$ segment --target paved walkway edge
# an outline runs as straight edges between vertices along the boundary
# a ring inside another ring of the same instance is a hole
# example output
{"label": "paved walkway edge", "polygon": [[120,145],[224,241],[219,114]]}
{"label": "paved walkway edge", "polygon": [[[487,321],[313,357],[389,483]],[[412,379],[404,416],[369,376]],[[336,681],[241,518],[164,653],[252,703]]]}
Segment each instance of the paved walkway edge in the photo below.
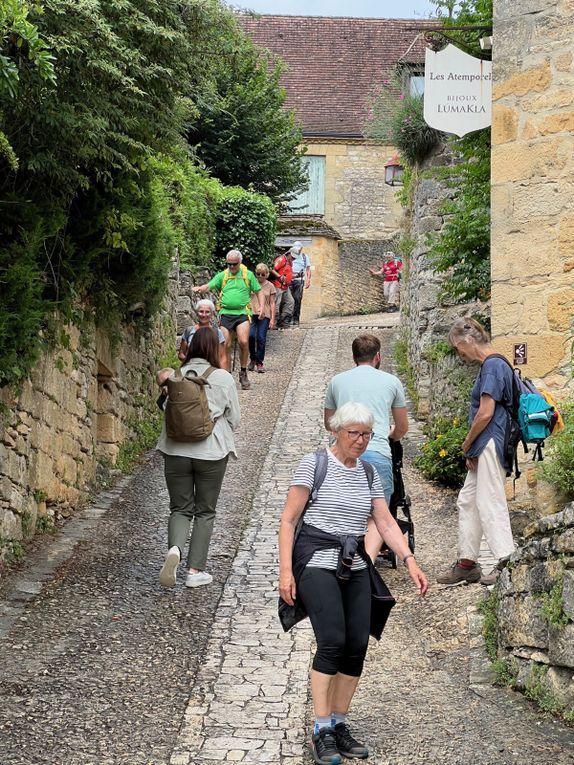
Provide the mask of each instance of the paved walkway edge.
{"label": "paved walkway edge", "polygon": [[339,330],[331,328],[309,330],[292,377],[258,482],[250,521],[244,533],[216,614],[205,660],[193,686],[180,733],[169,765],[207,765],[214,762],[241,762],[247,765],[267,762],[298,765],[303,761],[308,674],[313,633],[307,623],[284,635],[277,618],[277,528],[292,473],[303,454],[314,450],[327,439],[322,423],[324,387],[332,372]]}

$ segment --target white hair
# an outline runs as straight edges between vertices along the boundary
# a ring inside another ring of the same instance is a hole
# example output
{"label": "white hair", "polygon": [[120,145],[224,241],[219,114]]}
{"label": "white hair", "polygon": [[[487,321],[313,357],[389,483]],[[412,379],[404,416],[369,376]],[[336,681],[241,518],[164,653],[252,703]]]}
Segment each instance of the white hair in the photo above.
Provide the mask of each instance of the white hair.
{"label": "white hair", "polygon": [[239,250],[235,249],[231,249],[227,254],[226,257],[226,261],[228,261],[229,256],[233,256],[238,258],[240,264],[242,261],[242,254]]}
{"label": "white hair", "polygon": [[199,300],[194,308],[197,310],[200,308],[204,307],[208,307],[215,316],[216,310],[215,306],[213,301],[207,298]]}
{"label": "white hair", "polygon": [[330,419],[329,424],[332,431],[336,432],[350,425],[360,425],[368,427],[372,429],[374,425],[375,419],[371,411],[363,404],[356,402],[347,402],[337,409]]}

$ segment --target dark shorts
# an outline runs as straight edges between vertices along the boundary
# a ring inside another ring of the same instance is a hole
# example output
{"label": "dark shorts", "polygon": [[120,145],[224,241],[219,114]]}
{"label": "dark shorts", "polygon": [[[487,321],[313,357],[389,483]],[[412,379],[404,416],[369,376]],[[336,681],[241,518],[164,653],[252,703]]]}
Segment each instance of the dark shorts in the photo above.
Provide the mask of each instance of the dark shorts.
{"label": "dark shorts", "polygon": [[220,326],[228,330],[230,333],[236,330],[237,326],[247,321],[249,321],[249,317],[245,314],[238,315],[234,315],[220,314]]}

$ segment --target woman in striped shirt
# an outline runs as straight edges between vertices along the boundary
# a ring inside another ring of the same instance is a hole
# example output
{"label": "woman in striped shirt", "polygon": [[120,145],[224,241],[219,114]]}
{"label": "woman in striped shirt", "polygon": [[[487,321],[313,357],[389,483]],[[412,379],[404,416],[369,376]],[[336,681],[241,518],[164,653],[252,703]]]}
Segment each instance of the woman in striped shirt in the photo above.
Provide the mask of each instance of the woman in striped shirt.
{"label": "woman in striped shirt", "polygon": [[[319,765],[336,765],[341,762],[341,756],[363,758],[368,757],[368,749],[352,736],[346,723],[346,716],[361,674],[368,644],[371,616],[371,562],[363,547],[368,518],[372,515],[377,529],[388,546],[402,559],[421,595],[425,596],[428,586],[426,577],[417,564],[398,525],[388,509],[378,474],[367,469],[360,459],[372,436],[374,416],[363,404],[348,402],[336,411],[329,423],[337,440],[327,452],[327,472],[312,502],[308,504],[315,480],[316,454],[305,455],[293,477],[281,521],[279,535],[279,553],[280,563],[279,592],[282,599],[291,607],[297,598],[309,616],[316,636],[317,648],[311,673],[311,690],[316,718],[310,745],[314,760]],[[305,511],[303,530],[294,545],[296,524]]]}

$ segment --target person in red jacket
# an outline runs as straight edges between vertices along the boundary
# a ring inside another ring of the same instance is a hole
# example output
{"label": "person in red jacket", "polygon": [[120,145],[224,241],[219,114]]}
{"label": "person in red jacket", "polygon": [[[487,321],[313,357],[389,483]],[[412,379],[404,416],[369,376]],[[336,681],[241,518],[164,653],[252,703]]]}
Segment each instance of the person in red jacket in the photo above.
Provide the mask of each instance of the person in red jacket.
{"label": "person in red jacket", "polygon": [[402,266],[402,262],[395,258],[394,252],[385,252],[385,260],[379,271],[369,269],[371,274],[374,276],[382,275],[384,280],[384,297],[389,311],[394,311],[398,310],[399,287],[400,273]]}
{"label": "person in red jacket", "polygon": [[293,278],[292,262],[296,255],[292,248],[285,253],[276,257],[270,272],[269,280],[276,288],[276,320],[278,328],[290,327],[292,319],[294,306],[294,300],[289,287]]}

